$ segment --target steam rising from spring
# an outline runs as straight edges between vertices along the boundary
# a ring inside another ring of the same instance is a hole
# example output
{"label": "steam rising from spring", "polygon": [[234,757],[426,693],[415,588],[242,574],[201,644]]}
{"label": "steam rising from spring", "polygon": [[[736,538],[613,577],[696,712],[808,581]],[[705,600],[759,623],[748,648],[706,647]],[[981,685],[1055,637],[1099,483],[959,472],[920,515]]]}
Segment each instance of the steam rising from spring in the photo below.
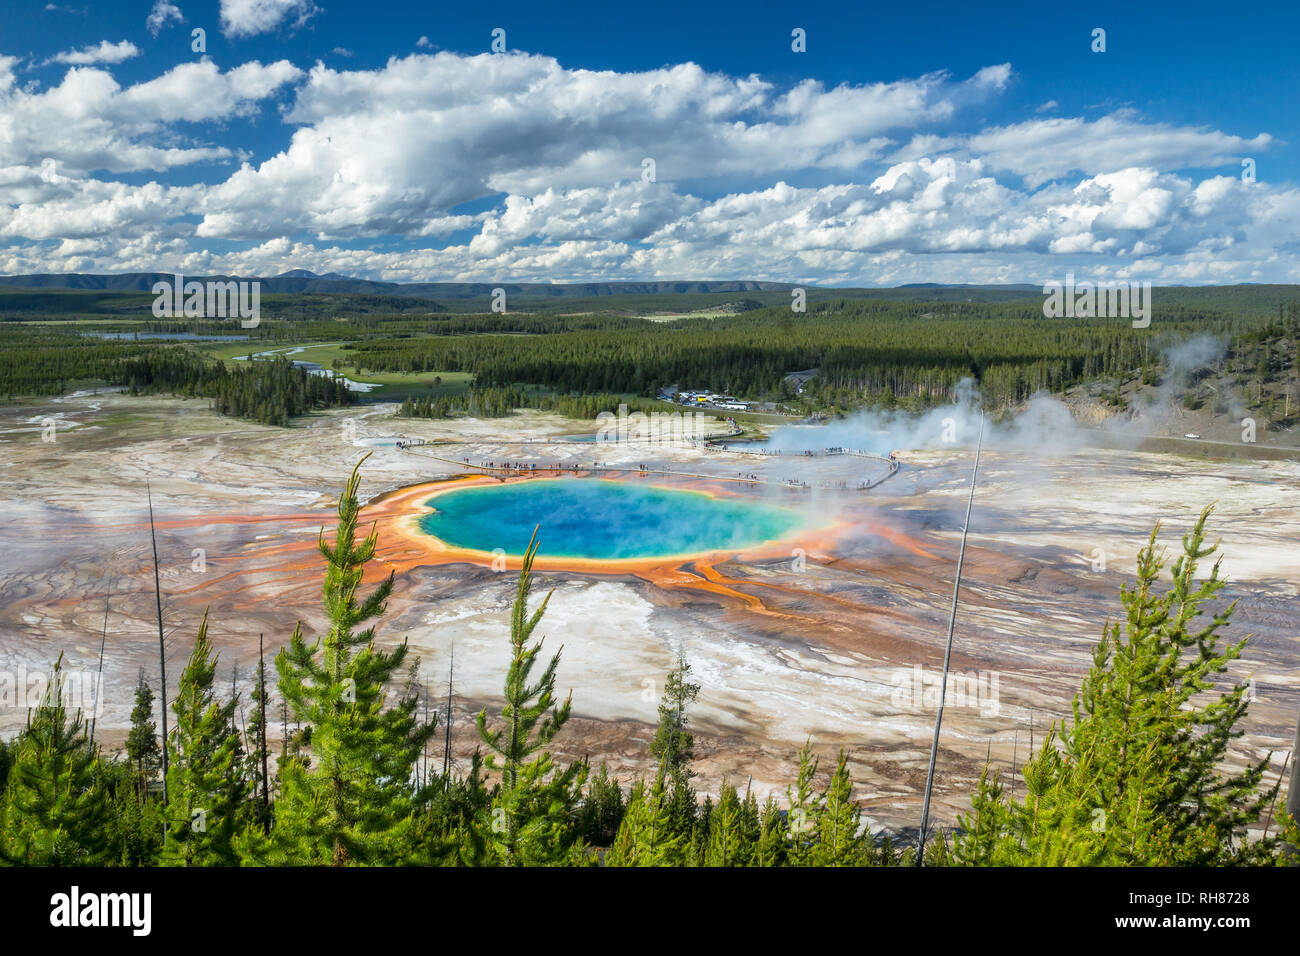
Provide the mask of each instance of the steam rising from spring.
{"label": "steam rising from spring", "polygon": [[[767,446],[783,453],[838,447],[884,454],[897,449],[925,449],[974,446],[979,429],[981,397],[973,379],[965,378],[956,385],[954,401],[919,415],[897,410],[865,409],[824,426],[785,426],[775,431]],[[985,421],[984,442],[989,447],[1007,450],[1070,451],[1084,444],[1087,430],[1077,424],[1065,404],[1046,395],[1036,395],[1019,413]]]}
{"label": "steam rising from spring", "polygon": [[[1132,445],[1174,416],[1178,399],[1194,381],[1196,371],[1218,364],[1227,352],[1224,343],[1211,335],[1200,335],[1160,349],[1165,369],[1160,386],[1139,394],[1129,414],[1113,415],[1094,428],[1079,423],[1065,403],[1044,393],[1036,394],[1017,411],[991,415],[985,422],[984,442],[991,449],[1048,455],[1073,451],[1100,438],[1107,444]],[[770,449],[786,453],[837,447],[883,454],[899,449],[932,449],[974,446],[979,427],[981,396],[974,380],[966,377],[957,384],[952,402],[920,414],[896,410],[863,409],[845,418],[820,426],[794,425],[777,429],[766,444]]]}

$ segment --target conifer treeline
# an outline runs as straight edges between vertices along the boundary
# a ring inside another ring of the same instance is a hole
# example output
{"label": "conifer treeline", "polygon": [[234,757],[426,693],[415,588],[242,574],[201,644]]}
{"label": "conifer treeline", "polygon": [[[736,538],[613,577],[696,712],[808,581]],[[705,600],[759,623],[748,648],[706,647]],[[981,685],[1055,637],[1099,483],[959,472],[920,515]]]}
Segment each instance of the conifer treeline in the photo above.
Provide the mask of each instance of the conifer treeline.
{"label": "conifer treeline", "polygon": [[60,330],[5,324],[0,330],[0,396],[9,399],[28,396],[60,395],[76,383],[98,381],[121,385],[120,372],[125,361],[146,351],[165,348],[156,344],[142,344],[117,340],[94,339]]}
{"label": "conifer treeline", "polygon": [[[867,404],[918,410],[950,400],[954,385],[965,377],[977,380],[986,404],[996,409],[1014,405],[1043,390],[1055,392],[1099,379],[1115,386],[1136,376],[1149,383],[1157,380],[1164,347],[1197,334],[1212,334],[1229,344],[1229,364],[1241,382],[1254,375],[1256,402],[1273,402],[1277,390],[1263,391],[1263,383],[1294,378],[1300,366],[1300,312],[1294,304],[1241,314],[1186,303],[1161,306],[1148,329],[1133,329],[1126,318],[1045,319],[1039,303],[931,303],[870,300],[826,300],[810,303],[807,314],[771,308],[735,315],[657,323],[621,316],[472,315],[426,318],[363,316],[348,319],[346,354],[362,372],[467,372],[473,374],[477,394],[432,399],[423,411],[407,405],[405,414],[439,417],[461,410],[490,417],[507,407],[547,407],[583,418],[610,395],[650,397],[664,385],[705,388],[755,400],[778,400],[810,410],[846,410]],[[277,422],[309,408],[352,401],[340,386],[298,370],[254,385],[226,381],[249,370],[194,365],[193,353],[184,345],[98,340],[49,328],[7,325],[0,329],[0,397],[50,395],[89,380],[123,384],[130,365],[142,387],[190,388],[186,394],[222,395],[230,414]],[[251,334],[263,343],[339,336],[338,322],[268,323]],[[790,371],[820,369],[797,398],[784,378]],[[271,400],[251,394],[265,388],[278,393]]]}
{"label": "conifer treeline", "polygon": [[315,375],[278,355],[230,366],[206,358],[181,345],[98,340],[60,332],[5,329],[4,347],[0,349],[0,397],[59,395],[76,385],[94,382],[126,387],[131,394],[158,393],[211,398],[218,413],[283,426],[293,417],[317,408],[342,407],[356,400],[344,383],[331,376]]}
{"label": "conifer treeline", "polygon": [[1230,342],[1272,326],[1277,334],[1296,335],[1296,312],[1246,317],[1186,306],[1163,308],[1150,330],[1134,330],[1126,318],[1045,319],[1039,306],[1020,304],[935,304],[842,300],[811,304],[805,315],[784,309],[764,309],[735,316],[525,335],[492,334],[374,339],[354,343],[349,352],[360,369],[403,372],[455,371],[471,373],[480,387],[510,387],[523,383],[571,394],[650,394],[663,385],[707,388],[754,400],[790,397],[782,378],[791,371],[820,368],[804,394],[806,401],[848,408],[872,401],[918,408],[949,400],[954,385],[963,378],[976,378],[987,402],[997,407],[1019,403],[1041,390],[1056,391],[1100,377],[1124,376],[1161,362],[1161,346],[1205,332]]}
{"label": "conifer treeline", "polygon": [[473,388],[454,396],[417,398],[409,397],[401,403],[396,414],[401,417],[435,419],[446,419],[457,413],[464,413],[477,418],[507,417],[516,409],[528,408],[555,412],[568,418],[592,420],[601,412],[616,412],[620,405],[626,405],[629,411],[680,411],[679,407],[655,400],[606,394],[592,395],[556,395],[520,387],[504,388],[486,388]]}
{"label": "conifer treeline", "polygon": [[221,414],[248,419],[271,425],[286,426],[291,418],[317,408],[340,407],[354,403],[355,397],[342,379],[329,375],[314,375],[281,356],[271,356],[230,367],[183,350],[175,349],[136,357],[125,361],[120,373],[131,394],[153,392],[213,398],[216,410]]}
{"label": "conifer treeline", "polygon": [[[376,531],[359,538],[356,469],[339,499],[337,535],[319,543],[327,568],[323,592],[329,627],[310,640],[299,626],[275,659],[284,731],[273,777],[268,771],[265,662],[259,659],[250,721],[238,720],[239,700],[217,693],[218,656],[204,619],[172,702],[176,720],[165,745],[170,756],[166,804],[156,780],[160,756],[150,686],[141,674],[124,755],[112,757],[88,743],[83,716],[63,700],[61,655],[43,700],[14,741],[0,745],[0,862],[19,865],[366,865],[863,866],[911,863],[916,852],[866,830],[844,751],[824,769],[806,744],[782,800],[724,782],[717,798],[696,799],[689,713],[701,690],[682,655],[667,678],[649,751],[657,770],[624,788],[602,767],[557,761],[549,749],[569,720],[573,700],[556,696],[561,653],[546,656],[534,637],[550,598],[532,601],[536,533],[523,561],[509,621],[510,656],[500,714],[476,717],[477,748],[466,772],[438,772],[425,756],[438,722],[421,717],[418,663],[408,662],[405,642],[388,651],[376,647],[374,628],[394,585],[392,573],[367,595],[360,591],[365,568],[375,555]],[[1233,607],[1207,607],[1223,587],[1217,566],[1198,584],[1195,567],[1216,550],[1204,543],[1208,508],[1185,540],[1165,594],[1155,591],[1163,566],[1154,531],[1139,559],[1137,585],[1121,591],[1126,616],[1106,629],[1069,719],[1057,723],[1023,769],[1024,799],[1009,796],[998,774],[987,768],[957,829],[926,846],[925,865],[1073,864],[1180,865],[1281,864],[1300,842],[1300,829],[1277,805],[1280,782],[1267,782],[1267,757],[1235,772],[1220,769],[1249,704],[1245,685],[1229,686],[1221,678],[1245,644],[1219,645]],[[1272,833],[1252,833],[1267,811]]]}

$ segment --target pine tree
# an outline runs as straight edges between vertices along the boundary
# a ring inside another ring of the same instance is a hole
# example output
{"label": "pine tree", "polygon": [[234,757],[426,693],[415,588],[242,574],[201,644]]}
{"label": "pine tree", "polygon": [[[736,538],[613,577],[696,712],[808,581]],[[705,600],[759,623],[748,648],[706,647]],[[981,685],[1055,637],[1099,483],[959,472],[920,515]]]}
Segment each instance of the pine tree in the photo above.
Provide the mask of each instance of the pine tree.
{"label": "pine tree", "polygon": [[760,817],[760,831],[755,845],[753,865],[760,867],[778,867],[787,865],[791,843],[786,815],[780,810],[774,797],[769,795],[761,810]]}
{"label": "pine tree", "polygon": [[259,634],[259,655],[253,687],[250,696],[253,705],[250,712],[247,731],[249,743],[246,775],[253,783],[255,818],[265,833],[269,833],[271,824],[270,789],[268,766],[269,756],[267,740],[268,702],[265,661],[262,649],[262,636]]}
{"label": "pine tree", "polygon": [[671,788],[668,794],[668,809],[671,828],[688,842],[692,840],[692,834],[696,831],[700,815],[704,812],[699,804],[697,794],[685,773],[679,773],[671,782]]}
{"label": "pine tree", "polygon": [[526,644],[542,618],[550,599],[549,593],[530,617],[526,606],[532,583],[532,565],[538,546],[536,529],[524,554],[512,611],[510,639],[512,651],[504,688],[503,728],[488,729],[486,709],[477,715],[477,730],[488,750],[487,767],[501,773],[501,788],[492,810],[490,844],[495,859],[506,865],[573,862],[580,858],[581,849],[573,824],[586,766],[579,762],[552,774],[555,764],[546,747],[570,718],[572,694],[559,704],[555,697],[556,675],[562,650],[552,657],[534,684],[529,681],[543,642],[530,646]]}
{"label": "pine tree", "polygon": [[128,760],[123,762],[99,763],[95,785],[106,792],[109,809],[105,838],[106,846],[105,860],[123,866],[156,866],[163,841],[163,827],[160,800],[140,799],[137,768]]}
{"label": "pine tree", "polygon": [[702,864],[711,867],[728,867],[748,865],[752,852],[757,821],[755,813],[754,827],[747,826],[746,809],[735,787],[723,782],[718,802],[709,817],[708,828],[708,841]]}
{"label": "pine tree", "polygon": [[359,469],[364,456],[352,472],[339,501],[337,535],[332,545],[321,535],[317,546],[328,564],[323,591],[329,630],[309,646],[299,625],[276,659],[280,691],[297,719],[307,725],[313,760],[312,767],[290,756],[282,768],[282,792],[277,802],[272,861],[306,864],[397,863],[406,858],[415,807],[413,778],[416,761],[435,729],[435,722],[421,723],[417,717],[418,698],[408,679],[394,707],[384,708],[386,687],[403,666],[408,650],[405,641],[391,652],[374,647],[374,625],[357,632],[355,627],[382,614],[393,586],[392,574],[363,600],[358,595],[366,564],[375,557],[376,530],[357,543]]}
{"label": "pine tree", "polygon": [[125,744],[127,756],[135,768],[136,787],[139,799],[143,800],[147,792],[148,783],[160,762],[160,750],[152,708],[155,699],[141,667],[138,676],[134,707],[130,715],[131,725]]}
{"label": "pine tree", "polygon": [[756,797],[748,786],[746,792],[741,802],[741,811],[740,826],[743,843],[745,847],[745,865],[754,865],[754,853],[762,832],[761,811]]}
{"label": "pine tree", "polygon": [[648,788],[643,781],[638,780],[629,796],[626,811],[609,851],[604,858],[604,865],[618,867],[652,867],[681,866],[685,861],[684,847],[685,839],[672,825],[663,776],[660,772]]}
{"label": "pine tree", "polygon": [[238,824],[237,812],[247,792],[242,772],[242,746],[234,721],[237,700],[219,701],[213,689],[218,658],[208,637],[208,617],[205,611],[190,658],[181,674],[172,706],[177,720],[169,742],[168,803],[164,812],[168,835],[160,858],[165,865],[199,866],[235,864],[237,860],[231,843]]}
{"label": "pine tree", "polygon": [[[691,667],[679,649],[676,668],[666,678],[664,691],[658,706],[658,722],[650,747],[651,754],[657,759],[671,789],[668,806],[671,825],[685,840],[690,840],[695,829],[698,812],[697,795],[690,781],[694,775],[688,765],[694,758],[694,737],[686,729],[689,722],[688,708],[698,696],[700,685],[689,681]],[[693,841],[702,854],[705,845],[702,840]]]}
{"label": "pine tree", "polygon": [[688,840],[686,866],[703,866],[707,854],[711,831],[711,822],[715,807],[710,796],[706,795],[704,800],[695,810],[691,831],[685,835]]}
{"label": "pine tree", "polygon": [[687,708],[697,698],[701,685],[688,681],[692,669],[680,650],[676,668],[668,675],[658,709],[658,723],[649,751],[664,767],[670,778],[689,779],[692,775],[687,765],[694,757],[694,737],[686,730],[688,723]]}
{"label": "pine tree", "polygon": [[793,788],[787,788],[787,837],[789,841],[788,866],[813,866],[813,854],[820,825],[822,802],[814,788],[814,782],[819,762],[812,752],[811,740],[807,740],[798,755],[798,771]]}
{"label": "pine tree", "polygon": [[852,799],[852,783],[847,766],[847,757],[841,749],[835,770],[821,800],[821,810],[817,819],[816,842],[812,849],[810,861],[812,865],[836,867],[866,865],[870,860],[870,843],[859,832],[861,824],[861,810]]}
{"label": "pine tree", "polygon": [[622,791],[617,781],[609,777],[606,765],[603,761],[598,772],[590,777],[579,815],[579,829],[585,842],[597,846],[609,846],[617,833],[625,810]]}
{"label": "pine tree", "polygon": [[288,763],[292,761],[299,763],[304,769],[311,767],[311,758],[308,749],[310,742],[310,726],[291,731],[289,727],[289,703],[281,696],[279,709],[281,729],[281,743],[280,752],[277,758],[277,791],[286,772]]}
{"label": "pine tree", "polygon": [[28,723],[13,745],[13,761],[8,777],[0,827],[0,859],[19,865],[55,866],[104,864],[107,860],[105,833],[109,817],[105,791],[95,783],[99,757],[89,747],[81,710],[70,715],[63,695],[64,677],[60,653],[40,704],[29,714]]}
{"label": "pine tree", "polygon": [[1246,831],[1274,801],[1277,788],[1260,789],[1268,757],[1236,773],[1219,770],[1249,706],[1244,683],[1224,691],[1216,680],[1241,653],[1246,641],[1220,646],[1219,630],[1227,626],[1236,603],[1214,610],[1205,607],[1224,587],[1219,560],[1201,583],[1195,583],[1196,567],[1218,547],[1205,545],[1205,526],[1212,509],[1207,508],[1182,542],[1182,552],[1171,568],[1171,588],[1162,595],[1154,592],[1166,560],[1157,547],[1158,524],[1138,559],[1136,587],[1120,590],[1126,620],[1109,623],[1094,652],[1092,666],[1074,702],[1072,719],[1056,726],[1024,769],[1027,792],[1023,801],[1008,798],[995,775],[986,771],[972,800],[972,814],[963,817],[952,848],[955,862],[980,865],[1171,865],[1202,866],[1269,861],[1279,846],[1276,839],[1246,841]]}
{"label": "pine tree", "polygon": [[488,787],[483,778],[483,756],[477,749],[471,757],[470,773],[463,777],[448,775],[425,790],[426,800],[418,817],[411,858],[414,862],[427,865],[482,866],[490,862],[486,835],[490,828],[492,802],[496,796],[496,789]]}

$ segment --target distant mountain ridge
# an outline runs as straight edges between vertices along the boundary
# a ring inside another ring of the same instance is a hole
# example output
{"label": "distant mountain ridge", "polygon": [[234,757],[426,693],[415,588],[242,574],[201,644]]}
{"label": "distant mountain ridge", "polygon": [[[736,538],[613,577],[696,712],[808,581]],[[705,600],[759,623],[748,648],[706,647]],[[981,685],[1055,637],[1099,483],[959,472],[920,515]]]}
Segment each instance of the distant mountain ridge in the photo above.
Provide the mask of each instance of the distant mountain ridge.
{"label": "distant mountain ridge", "polygon": [[343,280],[351,281],[353,277],[343,275],[338,273],[316,274],[304,269],[292,269],[280,274],[277,278],[297,278],[320,279]]}
{"label": "distant mountain ridge", "polygon": [[[491,295],[494,288],[504,288],[507,293],[538,296],[575,297],[701,293],[779,292],[794,288],[795,284],[737,280],[704,281],[598,282],[563,284],[539,283],[460,283],[456,282],[402,283],[351,278],[337,274],[317,275],[306,270],[294,269],[273,277],[218,275],[185,275],[186,281],[260,281],[263,294],[296,293],[371,294],[422,297],[467,298]],[[132,292],[150,292],[157,281],[172,281],[172,273],[147,272],[110,275],[73,273],[0,276],[0,288],[31,290],[54,290]]]}
{"label": "distant mountain ridge", "polygon": [[905,283],[894,288],[901,289],[968,289],[977,290],[996,289],[1012,291],[1023,291],[1041,293],[1041,286],[1030,284],[985,285],[961,283]]}
{"label": "distant mountain ridge", "polygon": [[[305,298],[320,297],[315,308],[369,311],[485,312],[492,308],[494,289],[505,289],[512,311],[627,310],[648,315],[657,311],[686,312],[728,305],[742,310],[790,304],[790,289],[804,288],[809,303],[854,299],[959,304],[1041,301],[1042,287],[1034,284],[979,285],[913,282],[892,287],[850,287],[747,280],[676,280],[561,283],[445,282],[404,283],[354,278],[332,273],[321,276],[304,269],[293,269],[276,276],[185,275],[185,281],[260,281],[263,295]],[[173,273],[144,272],[113,275],[76,273],[0,276],[0,316],[41,312],[123,314],[148,308],[138,297],[151,294],[155,282],[173,282]],[[1159,307],[1192,307],[1276,312],[1281,303],[1300,301],[1300,285],[1241,284],[1229,285],[1157,287]],[[98,292],[103,302],[83,304]],[[347,297],[331,303],[329,297]]]}

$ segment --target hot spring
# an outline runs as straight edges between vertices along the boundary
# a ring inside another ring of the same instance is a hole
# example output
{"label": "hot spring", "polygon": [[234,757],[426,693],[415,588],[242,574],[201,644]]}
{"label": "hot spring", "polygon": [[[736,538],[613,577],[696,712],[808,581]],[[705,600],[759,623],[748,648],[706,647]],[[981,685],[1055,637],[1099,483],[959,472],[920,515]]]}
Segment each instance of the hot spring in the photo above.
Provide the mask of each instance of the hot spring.
{"label": "hot spring", "polygon": [[420,530],[453,547],[489,553],[499,548],[509,555],[523,554],[535,526],[539,525],[539,557],[597,560],[640,560],[725,551],[739,551],[776,540],[808,526],[807,517],[792,509],[749,500],[720,497],[704,492],[601,479],[533,479],[529,480],[448,490],[425,502],[433,511],[418,518]]}

